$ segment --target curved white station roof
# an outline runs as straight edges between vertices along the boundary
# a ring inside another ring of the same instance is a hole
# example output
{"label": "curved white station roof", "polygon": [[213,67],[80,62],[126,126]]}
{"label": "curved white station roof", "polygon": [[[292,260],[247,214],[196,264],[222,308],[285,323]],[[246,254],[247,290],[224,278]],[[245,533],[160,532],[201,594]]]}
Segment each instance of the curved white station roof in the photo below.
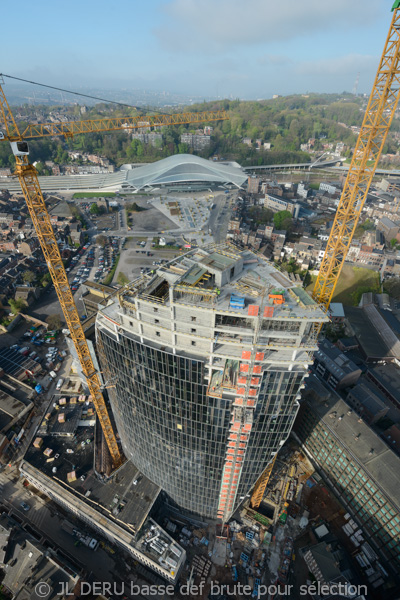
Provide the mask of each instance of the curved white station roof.
{"label": "curved white station roof", "polygon": [[133,169],[127,172],[127,179],[122,185],[123,188],[131,187],[137,190],[147,186],[156,186],[180,183],[209,183],[232,184],[240,188],[248,177],[240,168],[224,165],[209,161],[194,155],[186,154],[178,154],[166,158],[157,162]]}

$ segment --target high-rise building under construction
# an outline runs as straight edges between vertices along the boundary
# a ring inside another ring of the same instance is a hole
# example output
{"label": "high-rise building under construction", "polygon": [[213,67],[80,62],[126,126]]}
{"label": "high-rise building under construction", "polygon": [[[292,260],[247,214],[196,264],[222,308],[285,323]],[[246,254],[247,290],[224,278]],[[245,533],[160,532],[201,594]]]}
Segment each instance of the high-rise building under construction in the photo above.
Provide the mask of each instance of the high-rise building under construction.
{"label": "high-rise building under construction", "polygon": [[298,409],[298,398],[316,346],[314,324],[328,320],[325,314],[304,290],[262,258],[247,250],[242,252],[228,244],[192,251],[162,266],[154,273],[140,277],[121,290],[117,298],[97,314],[96,334],[102,367],[108,381],[112,408],[125,453],[148,478],[161,487],[182,510],[226,521],[252,487],[288,437]]}

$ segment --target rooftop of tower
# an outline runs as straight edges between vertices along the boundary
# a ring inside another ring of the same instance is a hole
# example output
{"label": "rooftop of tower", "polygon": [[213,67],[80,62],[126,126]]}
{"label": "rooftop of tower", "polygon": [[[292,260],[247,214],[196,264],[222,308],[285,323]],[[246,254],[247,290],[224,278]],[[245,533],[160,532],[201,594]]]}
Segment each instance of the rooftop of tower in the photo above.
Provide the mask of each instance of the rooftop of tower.
{"label": "rooftop of tower", "polygon": [[134,308],[135,298],[165,306],[168,306],[172,298],[174,302],[223,311],[240,316],[258,316],[261,307],[264,316],[282,319],[301,318],[322,322],[327,320],[324,310],[316,303],[303,288],[288,279],[287,275],[260,255],[248,250],[241,250],[230,244],[221,244],[191,251],[173,260],[154,271],[149,275],[140,276],[119,292],[119,303],[126,308]]}

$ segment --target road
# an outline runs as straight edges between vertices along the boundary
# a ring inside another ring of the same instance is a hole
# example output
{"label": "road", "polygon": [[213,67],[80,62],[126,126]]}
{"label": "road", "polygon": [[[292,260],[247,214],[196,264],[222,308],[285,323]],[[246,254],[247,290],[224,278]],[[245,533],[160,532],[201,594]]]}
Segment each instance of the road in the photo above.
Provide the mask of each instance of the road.
{"label": "road", "polygon": [[[29,313],[33,316],[44,321],[48,315],[58,314],[63,322],[65,322],[56,292],[53,286],[44,293],[35,303]],[[73,293],[79,314],[84,314],[84,306],[82,300],[82,288],[80,285],[77,291]],[[68,278],[70,286],[78,270],[83,259],[81,256],[80,259],[76,265],[71,262],[70,270],[68,274]],[[94,275],[98,267],[98,248],[95,246],[90,246],[95,248],[95,254],[94,265],[86,278],[93,281]]]}
{"label": "road", "polygon": [[[139,567],[142,575],[137,574],[132,557],[117,548],[113,554],[99,546],[96,552],[81,544],[76,545],[77,539],[62,529],[61,524],[64,519],[74,524],[82,533],[86,533],[102,541],[99,535],[69,513],[50,500],[23,486],[17,468],[7,468],[0,473],[0,512],[5,512],[13,518],[31,535],[39,542],[46,547],[50,547],[58,554],[61,561],[68,560],[83,577],[86,581],[95,582],[116,582],[116,590],[124,589],[124,597],[137,600],[150,600],[150,598],[137,593],[137,588],[134,588],[134,594],[130,593],[132,583],[143,590],[161,580],[143,566]],[[162,600],[166,596],[152,593],[151,599]],[[24,511],[21,506],[22,501],[30,506],[29,511]],[[110,597],[114,599],[123,597],[119,594]],[[174,600],[174,594],[167,597]],[[144,580],[144,573],[148,574]],[[108,540],[103,541],[109,545]]]}
{"label": "road", "polygon": [[[226,238],[230,216],[230,195],[222,193],[214,197],[215,208],[211,210],[208,226],[212,233],[214,242],[222,243]],[[129,248],[122,253],[114,280],[115,282],[120,271],[126,274],[128,278],[138,274],[141,266],[152,267],[153,260],[170,257],[168,253],[163,254],[159,251],[154,252],[153,257],[137,253]],[[126,227],[126,215],[123,206],[119,212],[116,220],[118,229],[107,232],[107,235],[119,238],[147,238],[146,247],[141,250],[151,250],[151,240],[159,234],[159,230],[149,231],[128,231]],[[59,314],[64,322],[63,316],[55,290],[51,287],[51,291],[45,293],[34,305],[30,312],[33,316],[43,320],[50,314]],[[182,235],[194,239],[196,234],[204,236],[204,232],[198,232],[191,229],[177,229],[168,231],[168,236],[174,236],[178,239]],[[94,227],[86,213],[82,213],[88,226],[87,234],[93,243],[100,232]],[[84,307],[82,302],[81,287],[74,295],[79,314],[84,314]],[[96,247],[94,267],[87,278],[93,280],[93,276],[98,264],[98,251]],[[71,268],[68,279],[71,282],[79,266]],[[122,215],[122,227],[119,221]]]}
{"label": "road", "polygon": [[[101,548],[95,552],[83,545],[75,546],[76,539],[61,528],[61,523],[63,519],[73,520],[72,515],[64,515],[59,507],[51,501],[46,500],[23,487],[19,479],[19,472],[15,469],[7,469],[0,474],[0,496],[2,505],[12,517],[14,514],[25,529],[28,524],[34,531],[33,535],[39,538],[41,542],[49,542],[56,547],[61,548],[65,555],[70,558],[76,566],[88,572],[92,572],[99,581],[112,581],[116,568],[115,559]],[[21,507],[22,500],[32,508],[26,512]],[[82,526],[79,522],[77,526],[82,532]]]}
{"label": "road", "polygon": [[229,195],[225,194],[220,194],[214,198],[215,208],[211,210],[211,213],[208,225],[209,229],[211,229],[214,240],[216,243],[220,243],[224,241],[228,230],[229,218],[230,218],[229,209],[230,202]]}

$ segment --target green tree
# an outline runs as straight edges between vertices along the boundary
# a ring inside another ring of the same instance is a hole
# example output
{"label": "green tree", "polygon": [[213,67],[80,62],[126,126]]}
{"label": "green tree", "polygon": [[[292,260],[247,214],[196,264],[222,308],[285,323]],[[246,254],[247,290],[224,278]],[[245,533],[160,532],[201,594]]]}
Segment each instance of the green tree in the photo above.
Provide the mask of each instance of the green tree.
{"label": "green tree", "polygon": [[178,146],[178,152],[181,154],[190,152],[189,151],[189,146],[185,143],[179,143]]}
{"label": "green tree", "polygon": [[42,286],[42,287],[46,287],[51,280],[51,276],[48,272],[41,277],[40,282]]}
{"label": "green tree", "polygon": [[106,236],[102,235],[98,235],[96,238],[96,244],[102,247],[105,247],[107,243],[107,239]]}
{"label": "green tree", "polygon": [[265,225],[271,222],[274,216],[273,212],[269,209],[258,206],[254,206],[249,208],[249,213],[251,217],[256,225]]}
{"label": "green tree", "polygon": [[366,219],[363,225],[362,224],[364,230],[366,231],[370,230],[374,230],[375,228],[375,226],[373,222],[368,219]]}
{"label": "green tree", "polygon": [[100,214],[100,210],[97,204],[98,203],[92,203],[90,207],[90,213],[94,215],[98,215]]}
{"label": "green tree", "polygon": [[60,315],[58,314],[53,314],[55,315],[50,315],[46,318],[46,322],[49,326],[50,331],[51,330],[57,330],[61,329],[63,322]]}
{"label": "green tree", "polygon": [[144,148],[142,143],[139,142],[138,146],[137,147],[137,151],[136,153],[138,157],[139,157],[143,156],[144,152]]}
{"label": "green tree", "polygon": [[397,244],[397,240],[396,238],[392,238],[390,241],[390,244],[393,249]]}
{"label": "green tree", "polygon": [[21,299],[9,299],[8,303],[9,303],[12,313],[15,315],[19,314],[27,305],[25,301],[24,300],[20,298]]}
{"label": "green tree", "polygon": [[28,270],[24,272],[22,277],[24,282],[27,283],[32,283],[36,278],[35,274],[30,270]]}
{"label": "green tree", "polygon": [[292,220],[292,216],[290,212],[286,210],[285,210],[275,213],[273,218],[274,224],[275,229],[280,230],[287,228],[291,225]]}

